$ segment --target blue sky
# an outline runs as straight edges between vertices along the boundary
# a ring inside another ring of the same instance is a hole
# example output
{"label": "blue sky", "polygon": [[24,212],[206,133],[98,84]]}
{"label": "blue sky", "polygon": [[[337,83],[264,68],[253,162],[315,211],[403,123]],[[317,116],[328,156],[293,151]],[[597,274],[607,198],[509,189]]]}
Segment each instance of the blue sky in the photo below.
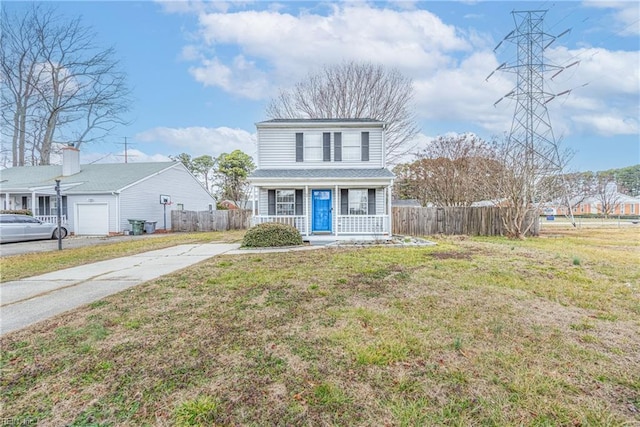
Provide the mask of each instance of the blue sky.
{"label": "blue sky", "polygon": [[[206,154],[214,156],[237,148],[255,155],[255,123],[266,119],[265,108],[270,98],[323,65],[349,60],[365,61],[396,68],[413,79],[415,91],[414,106],[421,131],[415,143],[421,148],[433,137],[453,132],[473,132],[486,139],[509,130],[515,104],[508,100],[492,105],[514,87],[513,75],[497,72],[488,82],[484,79],[502,62],[514,60],[514,49],[506,43],[494,53],[493,48],[515,27],[511,11],[547,9],[544,29],[553,35],[572,29],[547,51],[548,62],[565,66],[579,59],[580,64],[564,72],[546,87],[555,94],[571,88],[571,93],[548,104],[555,135],[576,152],[569,166],[571,170],[602,170],[640,163],[640,7],[637,2],[579,2],[417,1],[383,2],[361,1],[324,2],[262,1],[222,2],[179,1],[52,2],[60,14],[72,16],[82,15],[83,23],[93,27],[102,46],[114,46],[134,93],[129,125],[118,128],[102,142],[83,146],[81,161],[123,162],[124,138],[129,142],[129,161],[167,160],[168,156],[185,152],[195,156]],[[28,3],[4,1],[3,8],[23,7]]]}

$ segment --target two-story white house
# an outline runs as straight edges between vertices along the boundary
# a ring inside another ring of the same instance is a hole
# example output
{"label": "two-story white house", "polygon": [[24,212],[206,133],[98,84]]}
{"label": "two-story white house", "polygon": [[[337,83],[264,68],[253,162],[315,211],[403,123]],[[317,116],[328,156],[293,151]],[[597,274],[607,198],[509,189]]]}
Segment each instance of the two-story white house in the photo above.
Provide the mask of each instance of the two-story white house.
{"label": "two-story white house", "polygon": [[278,222],[293,225],[299,230],[305,240],[369,240],[388,239],[392,236],[391,223],[391,194],[394,175],[386,169],[385,148],[385,123],[377,120],[367,119],[275,119],[257,123],[257,169],[248,177],[254,191],[254,225],[266,222]]}

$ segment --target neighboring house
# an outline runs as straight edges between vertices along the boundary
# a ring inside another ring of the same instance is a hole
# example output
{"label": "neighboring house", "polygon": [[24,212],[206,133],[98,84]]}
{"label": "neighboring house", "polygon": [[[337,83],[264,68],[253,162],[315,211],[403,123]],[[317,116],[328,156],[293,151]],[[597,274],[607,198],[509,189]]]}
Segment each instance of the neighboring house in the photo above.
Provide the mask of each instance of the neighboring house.
{"label": "neighboring house", "polygon": [[385,146],[385,122],[368,119],[275,119],[257,123],[257,168],[248,178],[255,192],[254,223],[279,222],[295,226],[306,240],[335,240],[386,239],[391,237],[391,194],[394,175],[386,169]]}
{"label": "neighboring house", "polygon": [[[609,215],[613,216],[622,215],[640,215],[640,198],[617,193],[616,195],[609,197],[609,203],[613,206]],[[571,201],[572,205],[572,211],[574,215],[599,215],[603,214],[602,202],[600,198],[591,196],[583,199],[575,199]],[[558,202],[548,204],[549,207],[554,209],[558,215],[568,215],[568,210],[566,206]]]}
{"label": "neighboring house", "polygon": [[220,202],[219,201],[219,205],[224,208],[230,210],[239,210],[237,209],[246,210],[251,210],[252,208],[252,201],[246,200],[241,200],[236,202],[229,200],[224,200]]}
{"label": "neighboring house", "polygon": [[114,164],[94,164],[80,165],[78,149],[66,146],[63,150],[63,165],[15,167],[0,171],[0,205],[4,210],[30,209],[37,218],[57,222],[57,201],[55,189],[55,179],[60,180],[63,221],[68,225],[69,231],[77,235],[100,235],[119,234],[131,229],[129,219],[143,220],[157,223],[155,229],[171,228],[171,210],[182,209],[198,211],[215,209],[215,200],[195,177],[179,162],[128,163]]}
{"label": "neighboring house", "polygon": [[392,207],[422,207],[421,203],[416,199],[397,199],[392,201]]}

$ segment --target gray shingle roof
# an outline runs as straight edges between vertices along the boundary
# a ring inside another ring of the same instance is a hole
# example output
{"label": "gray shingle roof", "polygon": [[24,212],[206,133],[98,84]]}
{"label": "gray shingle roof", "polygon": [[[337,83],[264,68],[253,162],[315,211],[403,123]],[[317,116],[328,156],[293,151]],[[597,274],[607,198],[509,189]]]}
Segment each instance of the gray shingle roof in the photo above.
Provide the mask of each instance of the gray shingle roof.
{"label": "gray shingle roof", "polygon": [[81,165],[81,171],[71,176],[62,177],[62,165],[13,167],[0,171],[0,188],[4,191],[25,191],[30,188],[51,186],[55,185],[55,179],[60,179],[63,186],[69,189],[65,190],[65,194],[99,193],[116,191],[158,172],[162,171],[176,164],[178,162],[154,162],[142,163],[97,164]]}
{"label": "gray shingle roof", "polygon": [[287,178],[291,179],[300,178],[307,178],[311,179],[324,178],[386,178],[390,179],[395,177],[389,170],[380,168],[376,169],[360,169],[354,168],[352,169],[259,169],[254,171],[248,178]]}
{"label": "gray shingle roof", "polygon": [[288,119],[274,119],[258,122],[258,124],[277,123],[346,123],[384,123],[381,121],[376,119],[368,118],[292,118]]}

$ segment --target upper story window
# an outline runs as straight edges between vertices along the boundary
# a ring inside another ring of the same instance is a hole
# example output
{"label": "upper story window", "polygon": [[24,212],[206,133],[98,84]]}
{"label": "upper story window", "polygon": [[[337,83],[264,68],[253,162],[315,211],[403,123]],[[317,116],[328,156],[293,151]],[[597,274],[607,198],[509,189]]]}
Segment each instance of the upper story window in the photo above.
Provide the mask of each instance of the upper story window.
{"label": "upper story window", "polygon": [[344,132],[342,138],[342,161],[353,161],[360,160],[361,156],[361,146],[360,135],[356,133],[350,133]]}
{"label": "upper story window", "polygon": [[321,134],[310,133],[306,133],[304,136],[304,161],[323,161],[323,143]]}
{"label": "upper story window", "polygon": [[333,134],[329,132],[317,132],[301,133],[296,133],[296,162],[315,161],[331,162],[332,146],[333,144],[333,161],[337,162],[344,161],[369,161],[369,132],[334,132]]}

